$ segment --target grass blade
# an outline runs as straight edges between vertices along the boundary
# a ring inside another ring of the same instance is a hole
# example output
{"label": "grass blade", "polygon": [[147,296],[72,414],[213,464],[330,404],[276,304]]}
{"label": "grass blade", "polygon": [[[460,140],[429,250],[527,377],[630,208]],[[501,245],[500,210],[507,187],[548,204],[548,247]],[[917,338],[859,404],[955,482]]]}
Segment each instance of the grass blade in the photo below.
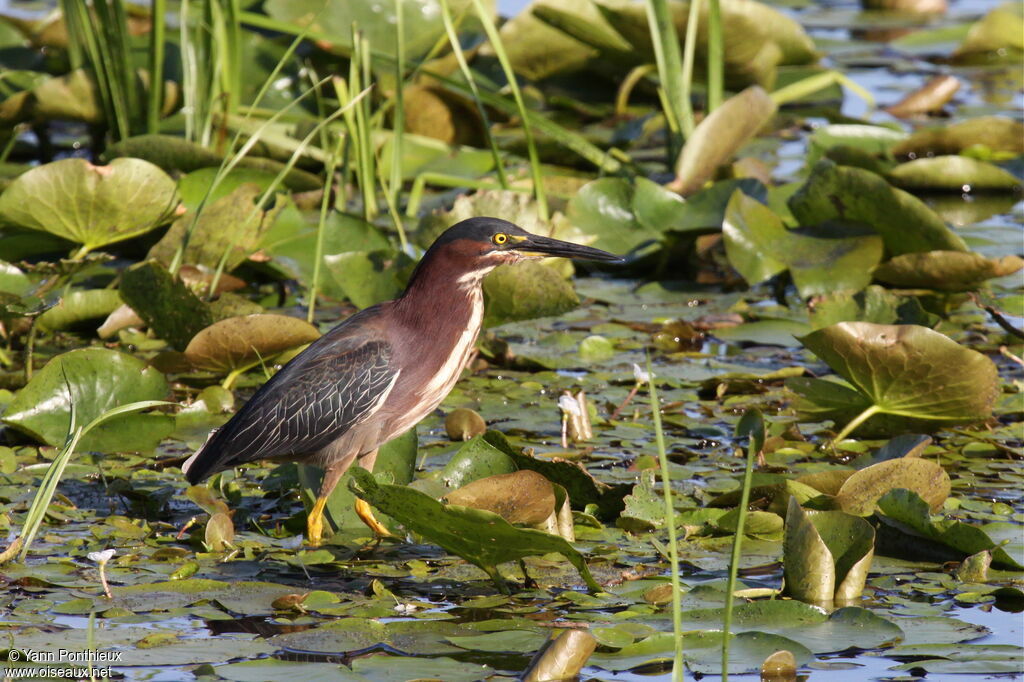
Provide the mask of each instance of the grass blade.
{"label": "grass blade", "polygon": [[674,640],[675,644],[672,675],[672,682],[682,682],[684,670],[682,635],[681,585],[680,578],[678,544],[676,534],[676,527],[670,475],[665,442],[660,413],[660,406],[649,355],[646,362],[647,380],[659,461],[661,472],[665,511],[665,520],[668,532],[672,593],[672,613]]}
{"label": "grass blade", "polygon": [[147,108],[147,122],[146,129],[148,133],[154,134],[159,131],[159,124],[162,108],[163,83],[166,31],[166,0],[154,0],[151,13],[152,23],[149,46],[149,86]]}
{"label": "grass blade", "polygon": [[[646,5],[649,24],[661,88],[664,92],[665,114],[670,132],[668,155],[672,159],[676,158],[683,142],[681,132],[689,135],[693,128],[693,113],[689,99],[690,93],[690,79],[685,77],[678,38],[668,5],[667,0],[648,0]],[[689,49],[690,32],[688,25],[687,37]],[[692,59],[689,72],[692,76]],[[691,7],[696,4],[697,0],[693,0]]]}
{"label": "grass blade", "polygon": [[708,23],[708,71],[707,80],[708,90],[706,112],[710,113],[722,103],[724,86],[724,52],[720,0],[708,0],[709,4]]}
{"label": "grass blade", "polygon": [[534,139],[532,122],[529,117],[523,97],[500,36],[493,21],[480,0],[472,0],[474,8],[503,70],[514,98],[518,112],[523,124],[523,129],[527,145],[535,196],[538,206],[538,216],[542,222],[547,223],[549,216],[546,194],[543,184],[542,170]]}

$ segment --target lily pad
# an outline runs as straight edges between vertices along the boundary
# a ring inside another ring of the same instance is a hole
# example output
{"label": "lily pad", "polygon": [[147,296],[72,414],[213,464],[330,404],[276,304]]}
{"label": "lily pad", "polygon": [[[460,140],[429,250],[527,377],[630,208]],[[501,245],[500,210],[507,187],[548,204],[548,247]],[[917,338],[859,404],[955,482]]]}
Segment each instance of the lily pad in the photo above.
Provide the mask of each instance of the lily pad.
{"label": "lily pad", "polygon": [[905,188],[923,190],[940,190],[960,193],[974,191],[1002,191],[1019,189],[1022,182],[1015,176],[997,165],[963,156],[951,155],[917,159],[897,166],[889,172],[888,177],[895,185]]}
{"label": "lily pad", "polygon": [[[8,406],[3,418],[4,423],[46,444],[59,447],[64,444],[71,422],[71,403],[75,404],[77,425],[84,426],[108,410],[132,402],[165,399],[170,389],[162,373],[135,357],[104,348],[84,348],[67,352],[50,360],[17,395]],[[139,450],[150,451],[174,429],[174,420],[171,416],[156,414],[129,414],[114,418],[98,426],[83,437],[78,449],[105,452]]]}
{"label": "lily pad", "polygon": [[365,308],[378,303],[395,298],[401,294],[415,264],[409,257],[402,253],[390,250],[368,251],[353,251],[326,256],[324,260],[328,270],[338,286],[347,298],[360,308]]}
{"label": "lily pad", "polygon": [[918,493],[928,504],[933,513],[941,509],[951,490],[950,478],[943,468],[935,462],[918,457],[902,457],[883,461],[857,471],[846,479],[837,493],[835,500],[837,507],[846,513],[858,516],[868,516],[874,513],[878,499],[894,489],[907,489]]}
{"label": "lily pad", "polygon": [[573,224],[586,234],[598,237],[593,246],[616,253],[626,253],[649,241],[658,241],[664,232],[683,222],[686,211],[684,200],[677,194],[645,178],[637,177],[633,183],[617,178],[602,178],[586,184],[570,202],[568,209],[568,215]]}
{"label": "lily pad", "polygon": [[966,253],[955,251],[930,251],[921,253],[905,254],[896,257],[879,266],[874,273],[876,279],[891,285],[907,288],[928,288],[943,291],[967,291],[978,288],[985,280],[1014,274],[1024,268],[1024,260],[1017,256],[1006,256],[1002,258],[987,258],[975,252]]}
{"label": "lily pad", "polygon": [[600,586],[594,581],[582,556],[563,538],[537,530],[516,528],[497,515],[490,512],[443,504],[412,488],[381,484],[370,473],[358,468],[352,468],[349,486],[355,494],[394,518],[411,530],[481,568],[489,575],[500,591],[507,592],[508,588],[497,568],[498,564],[530,556],[556,552],[563,555],[578,571],[590,590],[598,593]]}
{"label": "lily pad", "polygon": [[858,291],[870,284],[872,270],[882,260],[883,240],[871,231],[838,225],[824,225],[798,230],[788,230],[777,215],[768,207],[737,190],[730,201],[722,228],[727,256],[730,262],[750,284],[757,284],[788,269],[801,295],[805,297],[847,290]]}
{"label": "lily pad", "polygon": [[1016,559],[1010,556],[1004,548],[1000,546],[981,528],[953,519],[932,520],[928,503],[915,492],[903,489],[891,491],[878,500],[878,509],[885,516],[882,520],[910,535],[915,535],[939,543],[959,552],[965,557],[986,550],[991,552],[993,564],[1012,570],[1024,570],[1024,566]]}
{"label": "lily pad", "polygon": [[892,186],[876,174],[862,169],[842,166],[823,160],[814,166],[806,183],[789,201],[789,207],[800,225],[811,226],[834,220],[870,225],[884,239],[886,251],[891,256],[922,251],[941,250],[968,251],[967,247],[960,236],[950,230],[940,218],[918,198]]}
{"label": "lily pad", "polygon": [[225,319],[208,326],[193,337],[184,351],[186,357],[195,367],[213,372],[226,373],[252,366],[263,360],[268,360],[285,351],[311,342],[320,337],[319,331],[307,322],[294,317],[276,314],[255,314]]}
{"label": "lily pad", "polygon": [[[817,330],[843,321],[869,322],[879,324],[911,324],[929,327],[934,327],[939,321],[938,316],[925,311],[917,297],[900,295],[877,285],[872,285],[860,292],[842,291],[814,300],[810,315],[811,324]],[[904,258],[913,258],[917,254],[911,254],[895,258],[890,263]],[[875,268],[875,275],[877,278],[879,268]]]}
{"label": "lily pad", "polygon": [[80,244],[88,251],[145,233],[168,221],[178,206],[176,186],[173,180],[153,164],[137,159],[116,159],[106,166],[95,166],[82,159],[75,158],[53,162],[33,169],[18,177],[0,196],[0,219],[30,229],[47,232]]}
{"label": "lily pad", "polygon": [[571,283],[554,268],[537,261],[525,261],[516,264],[499,266],[484,279],[483,288],[485,299],[485,326],[495,326],[509,322],[562,314],[577,307],[580,301]]}
{"label": "lily pad", "polygon": [[701,122],[687,139],[675,166],[676,178],[668,187],[684,196],[689,196],[703,187],[712,178],[719,167],[729,161],[775,114],[777,107],[773,99],[760,87],[755,85],[743,90],[725,101]]}
{"label": "lily pad", "polygon": [[514,472],[518,469],[509,456],[486,440],[483,434],[469,440],[454,454],[442,471],[440,477],[446,486],[453,489],[462,487],[476,480],[490,476]]}
{"label": "lily pad", "polygon": [[874,529],[863,519],[843,512],[829,511],[804,511],[795,498],[790,498],[787,515],[783,559],[786,590],[794,598],[814,603],[831,603],[835,600],[843,602],[858,598],[863,591],[874,554]]}
{"label": "lily pad", "polygon": [[66,329],[82,322],[105,317],[121,305],[121,299],[117,291],[110,289],[86,289],[72,291],[61,298],[57,305],[49,309],[38,317],[37,323],[42,330],[52,331]]}
{"label": "lily pad", "polygon": [[999,389],[997,371],[993,363],[983,355],[960,345],[943,334],[915,325],[881,325],[865,322],[842,322],[801,337],[801,342],[850,383],[867,406],[848,427],[848,431],[877,414],[887,414],[944,424],[970,422],[985,419],[991,414]]}
{"label": "lily pad", "polygon": [[161,240],[150,251],[149,256],[169,265],[187,233],[191,232],[183,256],[183,263],[216,269],[224,260],[224,270],[229,272],[247,259],[260,243],[263,235],[274,222],[284,205],[283,197],[271,208],[258,208],[257,201],[264,192],[258,184],[249,182],[240,185],[228,194],[209,203],[198,217],[191,211],[177,219]]}
{"label": "lily pad", "polygon": [[915,156],[920,158],[948,154],[958,154],[966,149],[982,147],[994,152],[1005,152],[1011,154],[1024,154],[1024,123],[1007,117],[995,116],[974,118],[944,126],[924,128],[913,133],[910,137],[895,145],[891,151],[897,156]]}

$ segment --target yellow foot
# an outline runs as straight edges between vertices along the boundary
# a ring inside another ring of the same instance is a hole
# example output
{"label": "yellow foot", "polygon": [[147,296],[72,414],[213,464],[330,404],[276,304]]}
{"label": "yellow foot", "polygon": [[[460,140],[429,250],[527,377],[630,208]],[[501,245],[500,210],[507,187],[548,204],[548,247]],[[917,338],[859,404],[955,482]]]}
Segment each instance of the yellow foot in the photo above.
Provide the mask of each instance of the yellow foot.
{"label": "yellow foot", "polygon": [[313,507],[310,511],[307,517],[307,541],[313,547],[318,547],[321,543],[323,527],[323,514],[327,501],[327,497],[319,497],[316,501]]}
{"label": "yellow foot", "polygon": [[355,502],[355,510],[360,519],[371,529],[378,538],[389,537],[393,534],[374,517],[371,506],[363,500],[357,498]]}

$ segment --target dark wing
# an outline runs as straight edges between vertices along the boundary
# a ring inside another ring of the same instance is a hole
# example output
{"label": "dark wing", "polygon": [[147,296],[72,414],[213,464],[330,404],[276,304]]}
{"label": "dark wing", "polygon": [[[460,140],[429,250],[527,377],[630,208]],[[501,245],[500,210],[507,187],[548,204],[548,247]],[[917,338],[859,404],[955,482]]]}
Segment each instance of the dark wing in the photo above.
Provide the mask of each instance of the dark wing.
{"label": "dark wing", "polygon": [[189,481],[194,484],[212,474],[241,463],[260,459],[313,453],[335,440],[377,407],[384,393],[389,390],[397,374],[390,366],[391,347],[385,340],[371,337],[359,329],[342,325],[316,341],[275,375],[223,426],[213,431],[207,441],[183,468]]}

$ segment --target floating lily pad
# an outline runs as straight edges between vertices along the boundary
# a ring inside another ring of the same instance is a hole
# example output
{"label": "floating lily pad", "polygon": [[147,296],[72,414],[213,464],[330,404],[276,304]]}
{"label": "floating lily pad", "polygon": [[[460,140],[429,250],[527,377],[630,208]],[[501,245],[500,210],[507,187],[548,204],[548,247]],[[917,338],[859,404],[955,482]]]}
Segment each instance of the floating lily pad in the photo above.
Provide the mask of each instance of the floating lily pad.
{"label": "floating lily pad", "polygon": [[168,221],[174,213],[178,203],[175,182],[156,166],[138,159],[116,159],[107,166],[95,166],[82,159],[75,158],[53,162],[33,169],[17,178],[0,196],[0,219],[30,229],[47,232],[83,245],[84,249],[91,250],[145,233]]}
{"label": "floating lily pad", "polygon": [[[64,444],[71,422],[71,403],[75,404],[77,425],[83,427],[108,410],[132,402],[165,399],[170,388],[161,373],[135,357],[103,348],[82,348],[55,357],[42,368],[8,406],[3,418],[4,423],[46,444],[59,447]],[[114,418],[98,426],[83,437],[78,449],[104,452],[137,450],[147,451],[152,449],[174,429],[174,420],[171,416],[155,414],[130,414]]]}
{"label": "floating lily pad", "polygon": [[823,160],[814,166],[807,182],[789,201],[789,207],[801,226],[813,226],[832,220],[868,224],[883,237],[887,254],[894,256],[905,253],[936,250],[968,251],[967,247],[960,236],[951,231],[940,218],[919,199],[901,190],[894,188],[882,178],[870,171],[842,166]]}
{"label": "floating lily pad", "polygon": [[649,531],[664,525],[665,521],[665,501],[655,489],[655,470],[645,470],[641,475],[640,480],[633,488],[632,492],[623,499],[625,505],[616,522],[617,526],[631,532],[638,532]]}
{"label": "floating lily pad", "polygon": [[786,591],[795,598],[813,603],[831,603],[835,600],[843,602],[858,598],[863,591],[874,554],[874,529],[863,519],[843,512],[829,511],[804,511],[794,497],[790,499],[787,513],[783,560]]}
{"label": "floating lily pad", "polygon": [[262,236],[274,222],[284,205],[283,198],[272,208],[258,208],[257,201],[264,192],[257,183],[248,182],[240,185],[232,191],[206,205],[198,218],[190,211],[176,220],[168,232],[150,251],[149,256],[167,265],[171,262],[187,233],[191,232],[183,256],[183,263],[215,269],[224,261],[224,270],[230,272],[249,257],[261,242]]}
{"label": "floating lily pad", "polygon": [[[860,292],[837,292],[815,300],[810,313],[810,318],[813,328],[820,329],[843,321],[869,322],[879,324],[895,324],[906,325],[910,324],[933,327],[938,323],[939,317],[925,311],[917,297],[897,294],[877,285],[872,285]],[[891,262],[906,258],[913,258],[916,254],[898,257]],[[874,273],[877,278],[878,267]]]}
{"label": "floating lily pad", "polygon": [[965,291],[978,288],[985,280],[1012,274],[1024,268],[1024,260],[1016,256],[1006,256],[1002,258],[987,258],[975,252],[966,253],[955,251],[932,251],[900,255],[879,266],[874,273],[876,279],[891,285],[907,288],[929,288],[944,291]]}
{"label": "floating lily pad", "polygon": [[184,351],[186,357],[195,367],[215,372],[226,373],[251,366],[263,360],[269,360],[279,353],[311,342],[320,337],[318,330],[307,322],[291,316],[272,314],[255,314],[225,319],[208,326],[193,337]]}
{"label": "floating lily pad", "polygon": [[958,154],[969,148],[985,148],[993,152],[1004,152],[1012,154],[1024,154],[1024,123],[1007,117],[995,116],[988,116],[970,119],[944,126],[924,128],[913,133],[910,137],[895,145],[891,151],[898,156],[907,156],[911,155],[923,158],[930,155]]}
{"label": "floating lily pad", "polygon": [[[803,397],[811,402],[837,410],[845,407],[856,411],[858,403],[866,405],[849,428],[853,428],[875,415],[884,414],[931,422],[936,425],[983,420],[991,414],[999,388],[997,372],[993,363],[983,355],[960,345],[943,334],[915,325],[880,325],[864,322],[844,322],[815,331],[800,339],[805,346],[824,360],[856,389],[856,393],[835,384],[828,386],[821,379],[813,384],[818,393],[813,395],[806,390],[813,385],[807,380],[790,379],[786,386],[802,388]],[[825,393],[829,393],[836,398],[826,398]]]}
{"label": "floating lily pad", "polygon": [[52,331],[66,329],[82,322],[105,317],[121,305],[121,299],[117,291],[110,289],[73,290],[67,295],[62,297],[57,304],[39,316],[37,323],[42,330]]}
{"label": "floating lily pad", "polygon": [[444,505],[427,495],[411,488],[379,484],[371,473],[353,467],[350,487],[357,496],[378,507],[414,532],[473,563],[486,572],[503,593],[508,589],[504,579],[498,571],[498,564],[528,556],[557,552],[575,566],[590,590],[597,592],[601,588],[593,579],[582,556],[563,538],[537,530],[516,528],[497,515],[489,512],[451,505]]}
{"label": "floating lily pad", "polygon": [[368,251],[352,251],[325,256],[324,263],[337,285],[347,298],[360,308],[365,308],[378,303],[398,297],[402,293],[415,265],[409,257],[402,253],[390,250]]}

